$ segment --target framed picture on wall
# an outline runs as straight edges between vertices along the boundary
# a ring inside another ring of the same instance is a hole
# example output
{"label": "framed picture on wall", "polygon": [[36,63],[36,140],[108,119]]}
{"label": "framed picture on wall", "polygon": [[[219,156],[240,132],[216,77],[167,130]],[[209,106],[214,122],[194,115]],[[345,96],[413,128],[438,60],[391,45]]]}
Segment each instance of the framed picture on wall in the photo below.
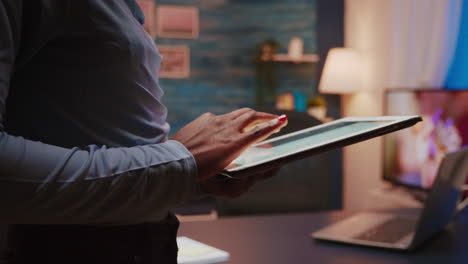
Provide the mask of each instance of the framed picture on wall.
{"label": "framed picture on wall", "polygon": [[163,58],[161,64],[159,74],[159,78],[188,78],[190,75],[190,51],[188,46],[180,45],[158,45],[159,52]]}
{"label": "framed picture on wall", "polygon": [[154,0],[137,0],[137,2],[141,9],[145,17],[145,23],[143,26],[144,28],[153,39],[156,35],[156,21],[155,17],[156,9]]}
{"label": "framed picture on wall", "polygon": [[186,6],[162,5],[158,5],[156,10],[157,28],[157,36],[164,38],[185,38],[190,39],[197,38],[199,33],[199,13],[198,8],[194,7]]}

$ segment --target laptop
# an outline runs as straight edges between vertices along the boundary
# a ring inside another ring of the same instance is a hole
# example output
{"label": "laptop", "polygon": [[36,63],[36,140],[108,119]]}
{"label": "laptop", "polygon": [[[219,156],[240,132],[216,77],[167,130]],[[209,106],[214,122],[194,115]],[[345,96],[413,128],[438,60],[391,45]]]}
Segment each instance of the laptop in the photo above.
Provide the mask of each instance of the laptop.
{"label": "laptop", "polygon": [[456,210],[457,204],[461,196],[463,184],[468,174],[468,147],[461,150],[447,154],[442,161],[432,188],[425,202],[424,207],[416,212],[413,210],[403,210],[391,213],[377,212],[360,212],[338,222],[325,227],[311,234],[312,237],[318,240],[323,240],[377,247],[401,250],[412,250],[426,241],[445,227],[450,221]]}

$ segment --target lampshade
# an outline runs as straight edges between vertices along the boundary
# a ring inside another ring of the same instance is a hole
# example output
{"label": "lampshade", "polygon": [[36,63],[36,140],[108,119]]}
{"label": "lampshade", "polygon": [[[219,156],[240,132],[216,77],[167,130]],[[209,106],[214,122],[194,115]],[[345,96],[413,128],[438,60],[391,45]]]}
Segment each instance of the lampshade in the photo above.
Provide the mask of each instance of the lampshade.
{"label": "lampshade", "polygon": [[355,50],[347,48],[332,48],[329,52],[325,63],[319,85],[319,90],[321,93],[338,94],[346,94],[358,92],[362,86],[362,64],[360,56]]}

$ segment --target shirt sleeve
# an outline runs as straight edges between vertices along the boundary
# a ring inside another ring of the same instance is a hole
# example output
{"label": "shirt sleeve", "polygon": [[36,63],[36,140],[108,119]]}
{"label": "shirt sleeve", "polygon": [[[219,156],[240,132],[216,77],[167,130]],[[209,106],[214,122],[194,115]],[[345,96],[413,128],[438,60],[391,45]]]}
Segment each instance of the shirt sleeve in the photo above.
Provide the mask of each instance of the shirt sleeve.
{"label": "shirt sleeve", "polygon": [[19,224],[88,224],[111,223],[134,223],[159,220],[165,217],[169,209],[189,199],[198,190],[196,164],[192,155],[181,143],[171,140],[158,144],[125,148],[113,148],[90,146],[86,149],[73,148],[69,149],[29,140],[22,137],[9,135],[5,130],[3,124],[5,109],[11,77],[20,45],[20,37],[22,1],[18,0],[0,1],[0,222]]}

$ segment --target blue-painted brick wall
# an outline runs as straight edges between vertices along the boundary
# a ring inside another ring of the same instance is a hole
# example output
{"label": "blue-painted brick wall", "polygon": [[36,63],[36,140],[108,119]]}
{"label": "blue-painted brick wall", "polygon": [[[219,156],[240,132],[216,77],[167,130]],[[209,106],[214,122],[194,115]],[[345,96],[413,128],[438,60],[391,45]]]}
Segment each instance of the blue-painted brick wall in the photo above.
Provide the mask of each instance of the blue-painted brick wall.
{"label": "blue-painted brick wall", "polygon": [[[242,107],[255,107],[255,94],[256,86],[253,60],[257,46],[262,42],[268,39],[273,39],[280,44],[279,53],[287,53],[287,48],[291,38],[297,36],[304,39],[304,53],[317,53],[316,20],[316,10],[317,0],[157,0],[156,4],[195,6],[199,8],[200,20],[200,33],[197,39],[174,39],[156,38],[156,44],[171,45],[189,45],[191,56],[191,76],[186,79],[161,79],[160,83],[165,92],[163,99],[169,110],[168,122],[172,125],[172,134],[184,125],[205,112],[220,114]],[[277,77],[277,94],[298,91],[307,96],[315,94],[318,76],[316,63],[295,64],[291,63],[278,63],[276,67]]]}

